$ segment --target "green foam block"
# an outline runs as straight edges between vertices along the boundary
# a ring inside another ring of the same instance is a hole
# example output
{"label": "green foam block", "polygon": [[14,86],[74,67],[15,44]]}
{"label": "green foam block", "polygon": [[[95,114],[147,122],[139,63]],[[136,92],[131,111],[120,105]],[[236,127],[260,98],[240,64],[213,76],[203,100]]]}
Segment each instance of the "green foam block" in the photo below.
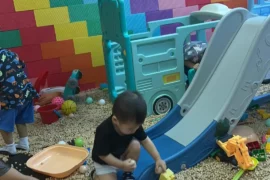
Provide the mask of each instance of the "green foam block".
{"label": "green foam block", "polygon": [[97,4],[81,4],[83,5],[78,5],[70,6],[68,7],[70,19],[71,22],[83,21],[88,20],[95,21],[99,20],[100,21],[99,11],[98,6]]}
{"label": "green foam block", "polygon": [[5,48],[9,48],[18,47],[22,46],[22,43],[20,34],[19,30],[11,30],[13,31],[8,31],[0,32],[0,47]]}
{"label": "green foam block", "polygon": [[102,34],[100,21],[98,20],[93,20],[95,21],[89,20],[87,20],[88,36],[93,36],[100,35]]}
{"label": "green foam block", "polygon": [[83,4],[83,0],[50,0],[50,7],[60,7],[74,5]]}

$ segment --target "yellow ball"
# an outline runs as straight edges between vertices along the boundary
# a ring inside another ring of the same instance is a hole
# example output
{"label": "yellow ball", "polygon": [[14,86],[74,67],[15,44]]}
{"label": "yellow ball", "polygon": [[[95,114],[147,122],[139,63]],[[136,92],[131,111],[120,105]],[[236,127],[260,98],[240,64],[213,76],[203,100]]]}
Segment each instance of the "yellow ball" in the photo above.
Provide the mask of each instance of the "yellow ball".
{"label": "yellow ball", "polygon": [[72,113],[76,112],[77,106],[76,108],[76,104],[75,102],[71,100],[66,100],[68,101],[65,101],[62,105],[61,109],[64,114],[67,115],[71,114]]}

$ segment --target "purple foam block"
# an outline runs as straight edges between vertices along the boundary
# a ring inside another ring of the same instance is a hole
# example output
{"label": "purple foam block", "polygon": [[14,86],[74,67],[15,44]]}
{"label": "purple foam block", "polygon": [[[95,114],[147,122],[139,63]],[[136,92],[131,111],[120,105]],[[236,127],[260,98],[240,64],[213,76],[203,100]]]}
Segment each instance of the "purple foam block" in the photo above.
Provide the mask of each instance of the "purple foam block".
{"label": "purple foam block", "polygon": [[197,41],[197,37],[196,34],[192,34],[194,35],[191,35],[191,41]]}
{"label": "purple foam block", "polygon": [[152,21],[158,20],[171,18],[173,17],[173,13],[172,10],[161,10],[163,11],[158,11],[146,12],[146,20],[147,22]]}
{"label": "purple foam block", "polygon": [[155,11],[159,9],[158,2],[158,0],[130,0],[131,12],[133,14],[142,13],[151,11]]}
{"label": "purple foam block", "polygon": [[172,33],[176,33],[176,28],[182,25],[179,23],[173,23],[175,24],[170,24],[162,26],[161,27],[161,35],[172,34]]}

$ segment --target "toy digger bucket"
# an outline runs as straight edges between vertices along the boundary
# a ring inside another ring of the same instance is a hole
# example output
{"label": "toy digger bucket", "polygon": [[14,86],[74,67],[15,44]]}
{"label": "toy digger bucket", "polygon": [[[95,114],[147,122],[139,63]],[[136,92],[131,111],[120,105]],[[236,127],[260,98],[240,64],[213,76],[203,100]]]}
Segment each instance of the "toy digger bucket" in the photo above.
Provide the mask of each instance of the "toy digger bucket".
{"label": "toy digger bucket", "polygon": [[[246,171],[242,169],[241,168],[233,178],[233,180],[239,180],[244,173]],[[251,157],[252,163],[253,161],[253,166],[248,169],[250,171],[254,170],[257,166],[259,163],[259,162],[256,158],[252,157]]]}
{"label": "toy digger bucket", "polygon": [[256,158],[252,157],[251,157],[252,163],[253,161],[253,166],[248,169],[249,170],[251,171],[255,169],[259,163],[259,162]]}

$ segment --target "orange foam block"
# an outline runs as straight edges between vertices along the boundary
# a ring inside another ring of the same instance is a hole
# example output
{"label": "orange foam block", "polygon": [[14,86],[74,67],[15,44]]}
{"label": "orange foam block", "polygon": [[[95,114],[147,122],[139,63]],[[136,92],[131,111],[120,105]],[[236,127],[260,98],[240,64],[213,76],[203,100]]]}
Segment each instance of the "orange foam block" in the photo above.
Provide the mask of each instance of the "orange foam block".
{"label": "orange foam block", "polygon": [[91,55],[90,53],[85,53],[87,54],[72,55],[74,56],[61,57],[60,59],[62,70],[62,72],[69,72],[75,69],[81,69],[79,70],[86,69],[90,69],[92,68]]}
{"label": "orange foam block", "polygon": [[224,4],[230,8],[242,7],[247,8],[247,0],[236,0],[238,1],[234,0],[230,0],[232,1],[227,1],[222,4]]}
{"label": "orange foam block", "polygon": [[105,66],[100,66],[98,67],[93,67],[95,68],[81,70],[81,71],[83,75],[82,79],[80,81],[81,84],[94,83],[92,82],[97,83],[106,82],[106,75]]}
{"label": "orange foam block", "polygon": [[72,40],[64,40],[66,41],[51,42],[47,43],[43,43],[41,44],[42,54],[43,59],[49,59],[61,57],[67,56],[71,56],[75,54],[75,52],[73,42]]}

